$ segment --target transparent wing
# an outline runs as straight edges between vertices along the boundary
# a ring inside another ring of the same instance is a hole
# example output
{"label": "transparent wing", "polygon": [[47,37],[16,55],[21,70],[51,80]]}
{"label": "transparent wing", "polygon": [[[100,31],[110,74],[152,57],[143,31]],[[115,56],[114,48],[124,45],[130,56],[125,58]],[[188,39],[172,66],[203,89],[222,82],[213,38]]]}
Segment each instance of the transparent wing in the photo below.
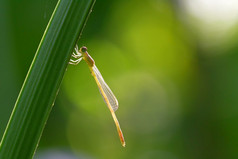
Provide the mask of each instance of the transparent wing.
{"label": "transparent wing", "polygon": [[[101,85],[102,89],[104,92],[114,112],[117,110],[119,105],[118,106],[118,102],[116,98],[111,90],[104,80],[100,72],[94,63],[94,67],[93,65],[92,69],[96,77],[96,81],[97,79],[100,85]],[[105,98],[102,94],[101,90],[99,89],[100,92],[103,98],[105,103],[107,104],[105,100]]]}

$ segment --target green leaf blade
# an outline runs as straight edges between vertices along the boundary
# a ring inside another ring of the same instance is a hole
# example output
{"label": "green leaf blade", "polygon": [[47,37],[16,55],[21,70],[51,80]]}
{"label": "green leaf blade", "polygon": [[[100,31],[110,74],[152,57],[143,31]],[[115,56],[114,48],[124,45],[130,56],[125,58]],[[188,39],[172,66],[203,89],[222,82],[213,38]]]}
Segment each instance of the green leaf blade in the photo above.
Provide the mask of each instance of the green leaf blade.
{"label": "green leaf blade", "polygon": [[17,100],[7,127],[0,145],[0,159],[13,159],[20,158],[25,159],[32,158],[39,142],[41,135],[57,94],[72,52],[90,13],[95,0],[60,0],[57,5],[40,43],[35,56]]}

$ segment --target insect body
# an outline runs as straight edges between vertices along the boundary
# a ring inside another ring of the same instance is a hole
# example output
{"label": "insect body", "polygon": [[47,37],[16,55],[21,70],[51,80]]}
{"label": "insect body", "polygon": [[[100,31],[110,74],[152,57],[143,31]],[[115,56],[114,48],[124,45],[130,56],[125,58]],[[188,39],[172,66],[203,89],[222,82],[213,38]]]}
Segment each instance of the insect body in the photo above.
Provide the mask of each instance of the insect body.
{"label": "insect body", "polygon": [[90,71],[96,82],[100,92],[112,115],[114,121],[119,135],[120,140],[123,146],[125,147],[125,142],[122,131],[120,127],[120,125],[115,114],[115,112],[118,108],[118,102],[116,98],[111,90],[104,80],[100,72],[96,66],[94,61],[92,57],[88,54],[86,46],[85,48],[84,46],[79,49],[78,50],[78,46],[76,44],[75,51],[77,53],[73,53],[72,56],[77,60],[72,60],[71,58],[69,64],[77,65],[83,58],[87,63],[89,67]]}

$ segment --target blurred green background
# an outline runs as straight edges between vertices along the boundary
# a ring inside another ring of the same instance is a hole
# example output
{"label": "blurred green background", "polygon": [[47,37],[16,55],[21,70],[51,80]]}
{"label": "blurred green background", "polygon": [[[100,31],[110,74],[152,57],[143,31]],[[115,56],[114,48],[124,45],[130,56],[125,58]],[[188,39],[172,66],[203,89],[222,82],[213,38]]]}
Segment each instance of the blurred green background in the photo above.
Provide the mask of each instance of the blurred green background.
{"label": "blurred green background", "polygon": [[[238,1],[234,0],[130,0],[98,0],[95,4],[94,8],[79,42],[79,46],[86,45],[90,54],[94,59],[105,80],[119,100],[119,108],[116,113],[121,125],[127,144],[126,149],[121,146],[111,115],[102,99],[95,82],[89,71],[87,64],[83,61],[77,66],[69,66],[66,73],[59,93],[40,142],[35,158],[40,159],[74,159],[78,158],[87,159],[132,159],[211,159],[238,158],[238,59]],[[2,136],[17,97],[38,45],[57,1],[58,0],[20,0],[0,0],[0,76],[0,136]]]}

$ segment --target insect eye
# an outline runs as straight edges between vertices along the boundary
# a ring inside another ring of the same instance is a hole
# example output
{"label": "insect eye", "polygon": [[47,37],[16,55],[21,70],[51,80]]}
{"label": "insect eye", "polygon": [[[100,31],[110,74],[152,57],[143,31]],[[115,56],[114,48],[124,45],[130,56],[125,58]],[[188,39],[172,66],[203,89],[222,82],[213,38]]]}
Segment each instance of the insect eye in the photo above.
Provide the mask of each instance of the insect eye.
{"label": "insect eye", "polygon": [[81,51],[84,52],[88,51],[87,50],[87,47],[83,46],[82,48],[81,46]]}

